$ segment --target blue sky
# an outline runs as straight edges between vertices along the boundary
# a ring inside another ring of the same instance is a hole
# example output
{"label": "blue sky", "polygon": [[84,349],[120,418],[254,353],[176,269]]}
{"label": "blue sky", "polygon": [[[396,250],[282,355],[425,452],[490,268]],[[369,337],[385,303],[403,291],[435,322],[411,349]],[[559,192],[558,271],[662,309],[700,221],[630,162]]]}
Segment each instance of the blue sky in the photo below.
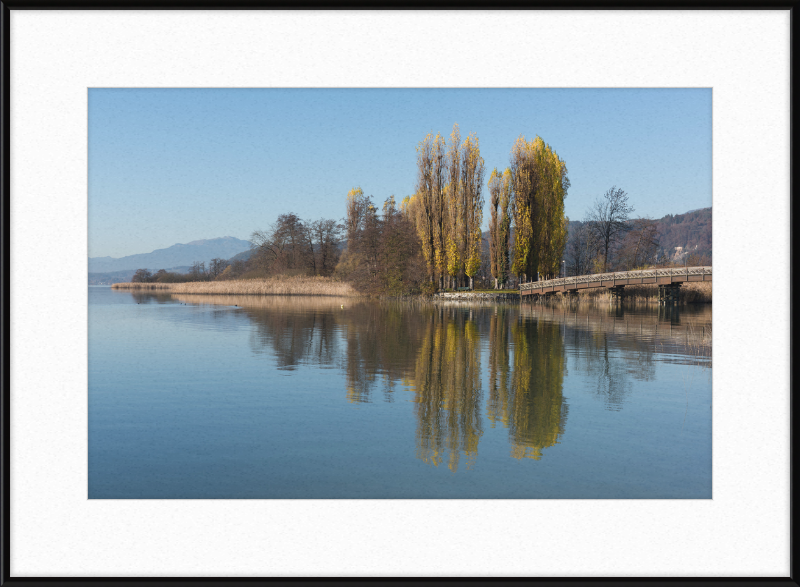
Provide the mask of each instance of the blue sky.
{"label": "blue sky", "polygon": [[398,201],[414,192],[416,173],[415,147],[429,131],[448,136],[457,121],[463,135],[477,133],[488,176],[493,168],[505,169],[515,138],[541,136],[567,162],[571,185],[564,207],[569,218],[581,220],[592,202],[614,184],[627,192],[638,216],[662,217],[712,205],[711,89],[90,89],[89,98],[89,256],[120,257],[205,238],[232,236],[245,239],[256,229],[266,229],[281,213],[294,212],[304,219],[342,218],[347,190],[359,186],[378,203],[393,194]]}

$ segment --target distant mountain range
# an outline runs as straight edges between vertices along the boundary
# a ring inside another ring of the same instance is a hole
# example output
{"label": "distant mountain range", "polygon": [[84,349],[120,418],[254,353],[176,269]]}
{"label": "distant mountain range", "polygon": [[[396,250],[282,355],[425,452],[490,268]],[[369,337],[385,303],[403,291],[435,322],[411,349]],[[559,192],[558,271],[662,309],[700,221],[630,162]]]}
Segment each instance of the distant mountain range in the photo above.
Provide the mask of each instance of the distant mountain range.
{"label": "distant mountain range", "polygon": [[167,269],[191,266],[196,262],[205,262],[207,267],[210,260],[216,258],[228,259],[250,249],[249,241],[228,236],[219,238],[198,240],[183,244],[179,243],[163,249],[159,249],[148,253],[131,255],[120,258],[104,257],[88,258],[88,269],[89,273],[133,272],[137,269],[144,268],[154,272],[160,269]]}

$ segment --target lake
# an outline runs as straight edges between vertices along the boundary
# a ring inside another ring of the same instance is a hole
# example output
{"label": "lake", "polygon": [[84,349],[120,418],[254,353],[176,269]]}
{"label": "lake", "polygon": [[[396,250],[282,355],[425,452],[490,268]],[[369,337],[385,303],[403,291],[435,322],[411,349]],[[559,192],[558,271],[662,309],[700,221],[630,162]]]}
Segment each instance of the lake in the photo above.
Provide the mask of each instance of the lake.
{"label": "lake", "polygon": [[712,417],[711,306],[552,306],[526,303],[384,302],[318,297],[177,295],[138,293],[102,287],[89,287],[89,498],[712,498]]}

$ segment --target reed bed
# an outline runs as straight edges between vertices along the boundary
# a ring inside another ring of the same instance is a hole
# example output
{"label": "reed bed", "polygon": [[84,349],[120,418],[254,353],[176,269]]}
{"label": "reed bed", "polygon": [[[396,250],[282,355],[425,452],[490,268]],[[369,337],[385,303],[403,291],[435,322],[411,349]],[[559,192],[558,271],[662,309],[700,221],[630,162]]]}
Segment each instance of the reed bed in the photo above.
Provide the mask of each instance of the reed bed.
{"label": "reed bed", "polygon": [[711,303],[712,297],[712,282],[697,282],[684,284],[681,289],[682,296],[681,300],[686,303]]}
{"label": "reed bed", "polygon": [[177,294],[249,295],[305,295],[351,297],[359,295],[347,282],[334,281],[332,278],[319,276],[311,277],[295,276],[296,277],[202,282],[191,282],[176,284],[171,288],[171,292]]}
{"label": "reed bed", "polygon": [[300,295],[354,297],[359,295],[347,282],[335,281],[329,277],[316,276],[312,277],[294,276],[296,277],[200,282],[170,283],[120,283],[112,285],[113,289],[165,290],[175,294],[226,295]]}
{"label": "reed bed", "polygon": [[237,306],[243,309],[293,311],[321,310],[328,311],[350,308],[353,303],[359,303],[351,297],[323,296],[284,296],[270,295],[264,296],[244,295],[188,294],[173,293],[172,298],[182,303],[200,305],[204,304],[224,306]]}
{"label": "reed bed", "polygon": [[112,284],[112,289],[146,290],[171,290],[174,284],[164,283],[152,283],[130,282],[118,283]]}

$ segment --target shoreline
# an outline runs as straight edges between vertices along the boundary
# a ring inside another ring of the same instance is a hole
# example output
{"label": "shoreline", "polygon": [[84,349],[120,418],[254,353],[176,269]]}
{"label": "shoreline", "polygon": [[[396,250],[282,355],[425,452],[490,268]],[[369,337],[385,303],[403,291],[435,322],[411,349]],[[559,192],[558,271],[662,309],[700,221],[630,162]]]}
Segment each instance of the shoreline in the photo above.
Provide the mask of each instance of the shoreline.
{"label": "shoreline", "polygon": [[361,297],[348,282],[333,281],[330,277],[316,277],[290,277],[279,279],[263,279],[208,281],[173,283],[118,283],[111,285],[112,289],[137,291],[160,291],[166,293],[214,295],[295,295],[316,296]]}
{"label": "shoreline", "polygon": [[[371,296],[358,293],[349,283],[336,281],[322,277],[294,277],[283,279],[234,280],[224,281],[172,283],[118,283],[110,285],[112,289],[119,290],[172,294],[207,295],[288,296],[313,297],[332,297],[440,302],[448,302],[517,303],[554,304],[565,305],[618,302],[612,299],[610,290],[598,288],[581,292],[575,297],[556,294],[542,300],[533,301],[521,296],[518,290],[439,292],[431,295],[413,294],[401,296]],[[712,288],[710,282],[702,283],[690,283],[681,288],[679,305],[712,304]],[[658,304],[657,285],[633,285],[626,288],[623,304]]]}

